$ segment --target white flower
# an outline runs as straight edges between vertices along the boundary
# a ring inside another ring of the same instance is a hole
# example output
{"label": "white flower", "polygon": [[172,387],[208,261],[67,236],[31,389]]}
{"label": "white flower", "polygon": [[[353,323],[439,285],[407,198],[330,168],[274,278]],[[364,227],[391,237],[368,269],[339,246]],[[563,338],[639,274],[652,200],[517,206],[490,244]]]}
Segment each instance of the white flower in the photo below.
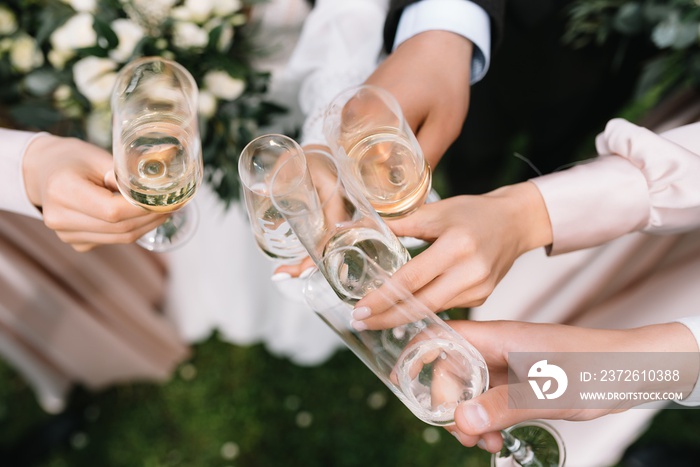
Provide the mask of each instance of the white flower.
{"label": "white flower", "polygon": [[116,79],[116,63],[110,59],[102,58],[91,56],[82,59],[75,63],[73,70],[74,81],[78,90],[94,105],[98,105],[109,101],[113,85]]}
{"label": "white flower", "polygon": [[116,61],[122,63],[128,60],[131,56],[135,47],[145,34],[141,26],[128,19],[117,19],[110,25],[117,36],[119,43],[117,48],[110,51],[108,56]]}
{"label": "white flower", "polygon": [[214,18],[208,22],[204,27],[209,33],[216,28],[221,26],[221,30],[218,41],[216,45],[219,51],[224,52],[230,48],[233,39],[234,33],[234,29],[232,25],[227,23],[225,25],[220,18]]}
{"label": "white flower", "polygon": [[18,25],[14,14],[11,10],[6,7],[0,5],[0,34],[5,35],[13,34],[16,30]]}
{"label": "white flower", "polygon": [[205,118],[209,119],[214,116],[217,109],[217,98],[209,91],[204,89],[199,92],[198,103],[198,113]]}
{"label": "white flower", "polygon": [[50,40],[53,49],[58,51],[62,55],[70,55],[71,57],[74,53],[74,49],[94,46],[96,44],[97,36],[93,26],[93,16],[88,13],[80,13],[72,17],[52,33]]}
{"label": "white flower", "polygon": [[61,103],[68,101],[71,97],[71,87],[66,84],[61,84],[54,90],[53,97],[56,102]]}
{"label": "white flower", "polygon": [[97,0],[63,0],[64,3],[68,4],[75,10],[79,12],[87,12],[91,13],[96,11],[97,4]]}
{"label": "white flower", "polygon": [[109,107],[97,110],[89,114],[86,120],[86,126],[87,140],[92,143],[104,148],[108,148],[111,144],[111,112]]}
{"label": "white flower", "polygon": [[33,69],[43,65],[44,61],[43,55],[38,47],[35,39],[28,35],[22,34],[15,39],[10,50],[10,61],[13,67],[17,70],[24,73],[31,71]]}
{"label": "white flower", "polygon": [[184,4],[184,8],[188,10],[190,14],[190,18],[194,21],[198,23],[202,23],[207,20],[210,16],[213,8],[212,0],[185,0]]}
{"label": "white flower", "polygon": [[59,70],[64,68],[66,62],[73,57],[75,53],[71,50],[62,50],[54,49],[50,50],[47,56],[48,60],[54,68],[59,69]]}
{"label": "white flower", "polygon": [[224,16],[232,14],[240,10],[243,6],[241,0],[212,0],[213,6],[213,12],[218,16]]}
{"label": "white flower", "polygon": [[176,22],[173,29],[173,44],[177,47],[184,49],[195,48],[202,48],[206,46],[209,38],[207,32],[203,29],[195,24],[186,22]]}
{"label": "white flower", "polygon": [[216,97],[226,100],[233,100],[239,97],[243,92],[245,88],[245,83],[243,80],[231,77],[226,71],[211,71],[206,74],[203,79],[206,88]]}

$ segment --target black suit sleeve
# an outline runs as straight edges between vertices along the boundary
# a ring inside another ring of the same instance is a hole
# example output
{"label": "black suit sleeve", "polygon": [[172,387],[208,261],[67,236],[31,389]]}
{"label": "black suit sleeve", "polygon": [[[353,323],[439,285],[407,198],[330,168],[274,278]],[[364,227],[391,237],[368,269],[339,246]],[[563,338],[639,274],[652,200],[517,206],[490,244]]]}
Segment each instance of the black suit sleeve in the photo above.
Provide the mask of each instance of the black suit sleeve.
{"label": "black suit sleeve", "polygon": [[[505,0],[470,0],[474,3],[482,7],[490,17],[491,21],[492,50],[500,43],[503,28],[505,4]],[[390,54],[394,40],[400,17],[405,7],[420,0],[391,0],[384,28],[384,46],[386,51]]]}

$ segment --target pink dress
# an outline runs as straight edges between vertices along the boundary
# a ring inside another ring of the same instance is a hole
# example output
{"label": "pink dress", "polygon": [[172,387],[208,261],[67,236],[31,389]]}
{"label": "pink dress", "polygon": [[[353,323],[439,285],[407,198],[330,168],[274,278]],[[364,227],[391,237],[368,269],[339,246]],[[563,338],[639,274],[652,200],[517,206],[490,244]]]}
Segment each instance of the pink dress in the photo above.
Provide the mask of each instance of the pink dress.
{"label": "pink dress", "polygon": [[111,384],[133,381],[162,381],[168,378],[177,364],[189,355],[189,350],[170,323],[160,312],[166,280],[165,269],[159,257],[135,245],[123,245],[102,247],[87,253],[77,253],[40,222],[41,214],[29,201],[24,190],[21,163],[25,147],[35,135],[31,133],[0,129],[0,270],[0,358],[14,367],[33,389],[41,406],[49,412],[60,412],[72,385],[78,383],[90,389],[99,389]]}
{"label": "pink dress", "polygon": [[[680,320],[700,339],[700,288],[700,152],[700,123],[689,124],[659,135],[620,119],[611,120],[596,142],[600,157],[570,169],[533,179],[544,199],[552,222],[553,242],[549,249],[534,250],[519,258],[488,300],[471,314],[474,319],[513,319],[534,322],[555,322],[594,328],[620,329]],[[625,448],[642,433],[660,406],[636,409],[586,422],[553,421],[567,444],[567,465],[611,465],[618,461]],[[686,403],[695,405],[700,403],[700,383]]]}

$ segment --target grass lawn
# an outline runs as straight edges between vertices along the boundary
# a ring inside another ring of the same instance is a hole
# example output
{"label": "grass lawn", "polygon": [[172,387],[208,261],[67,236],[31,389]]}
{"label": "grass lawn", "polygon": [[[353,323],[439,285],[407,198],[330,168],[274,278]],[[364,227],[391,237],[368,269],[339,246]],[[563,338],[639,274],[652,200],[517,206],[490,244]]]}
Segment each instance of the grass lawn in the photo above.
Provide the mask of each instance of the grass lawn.
{"label": "grass lawn", "polygon": [[[48,416],[37,406],[32,392],[11,368],[0,364],[0,452],[0,465],[11,467],[35,466],[56,467],[217,466],[260,467],[295,466],[312,467],[460,467],[489,465],[489,456],[478,449],[467,449],[458,444],[446,430],[426,425],[415,418],[350,351],[340,351],[325,364],[315,367],[300,367],[270,355],[261,346],[237,347],[213,337],[195,347],[192,359],[179,367],[171,381],[164,385],[146,384],[121,385],[93,395],[77,390],[72,405],[73,418]],[[642,447],[660,443],[672,447],[679,453],[689,452],[700,445],[700,410],[665,410],[639,442]],[[51,423],[53,437],[70,432],[65,441],[44,455],[42,451],[47,433],[39,435],[33,429]],[[10,457],[12,448],[15,455],[21,450],[24,458]]]}

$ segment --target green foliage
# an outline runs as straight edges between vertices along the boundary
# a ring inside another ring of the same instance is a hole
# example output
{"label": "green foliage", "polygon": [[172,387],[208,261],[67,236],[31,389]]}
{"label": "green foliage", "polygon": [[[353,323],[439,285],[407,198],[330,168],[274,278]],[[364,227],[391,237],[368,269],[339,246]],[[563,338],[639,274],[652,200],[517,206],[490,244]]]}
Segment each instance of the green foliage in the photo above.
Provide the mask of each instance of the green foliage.
{"label": "green foliage", "polygon": [[[0,4],[0,105],[7,110],[14,126],[21,129],[49,131],[60,135],[80,137],[109,149],[111,139],[108,94],[105,89],[118,70],[130,60],[143,56],[161,56],[179,62],[192,73],[200,89],[200,120],[206,179],[227,205],[239,196],[237,160],[242,149],[274,115],[281,114],[285,110],[264,100],[270,74],[255,69],[250,62],[254,55],[262,53],[250,40],[255,26],[248,23],[247,8],[260,0],[236,2],[209,3],[209,11],[191,10],[192,2],[174,0],[170,2],[143,0],[96,0],[94,8],[89,8],[90,3],[58,0],[10,0]],[[96,57],[101,60],[92,77],[75,76],[76,66]],[[213,72],[224,72],[229,80],[218,79],[217,85],[207,85],[207,77]],[[243,89],[241,93],[221,92],[227,86]],[[82,22],[75,22],[79,18],[89,18]]]}
{"label": "green foliage", "polygon": [[576,48],[599,45],[616,39],[622,48],[626,47],[629,40],[634,38],[643,40],[658,50],[656,57],[648,62],[637,84],[637,96],[641,97],[650,92],[661,93],[687,85],[694,86],[700,85],[700,4],[695,0],[578,0],[570,7],[567,31],[564,37],[565,42]]}

